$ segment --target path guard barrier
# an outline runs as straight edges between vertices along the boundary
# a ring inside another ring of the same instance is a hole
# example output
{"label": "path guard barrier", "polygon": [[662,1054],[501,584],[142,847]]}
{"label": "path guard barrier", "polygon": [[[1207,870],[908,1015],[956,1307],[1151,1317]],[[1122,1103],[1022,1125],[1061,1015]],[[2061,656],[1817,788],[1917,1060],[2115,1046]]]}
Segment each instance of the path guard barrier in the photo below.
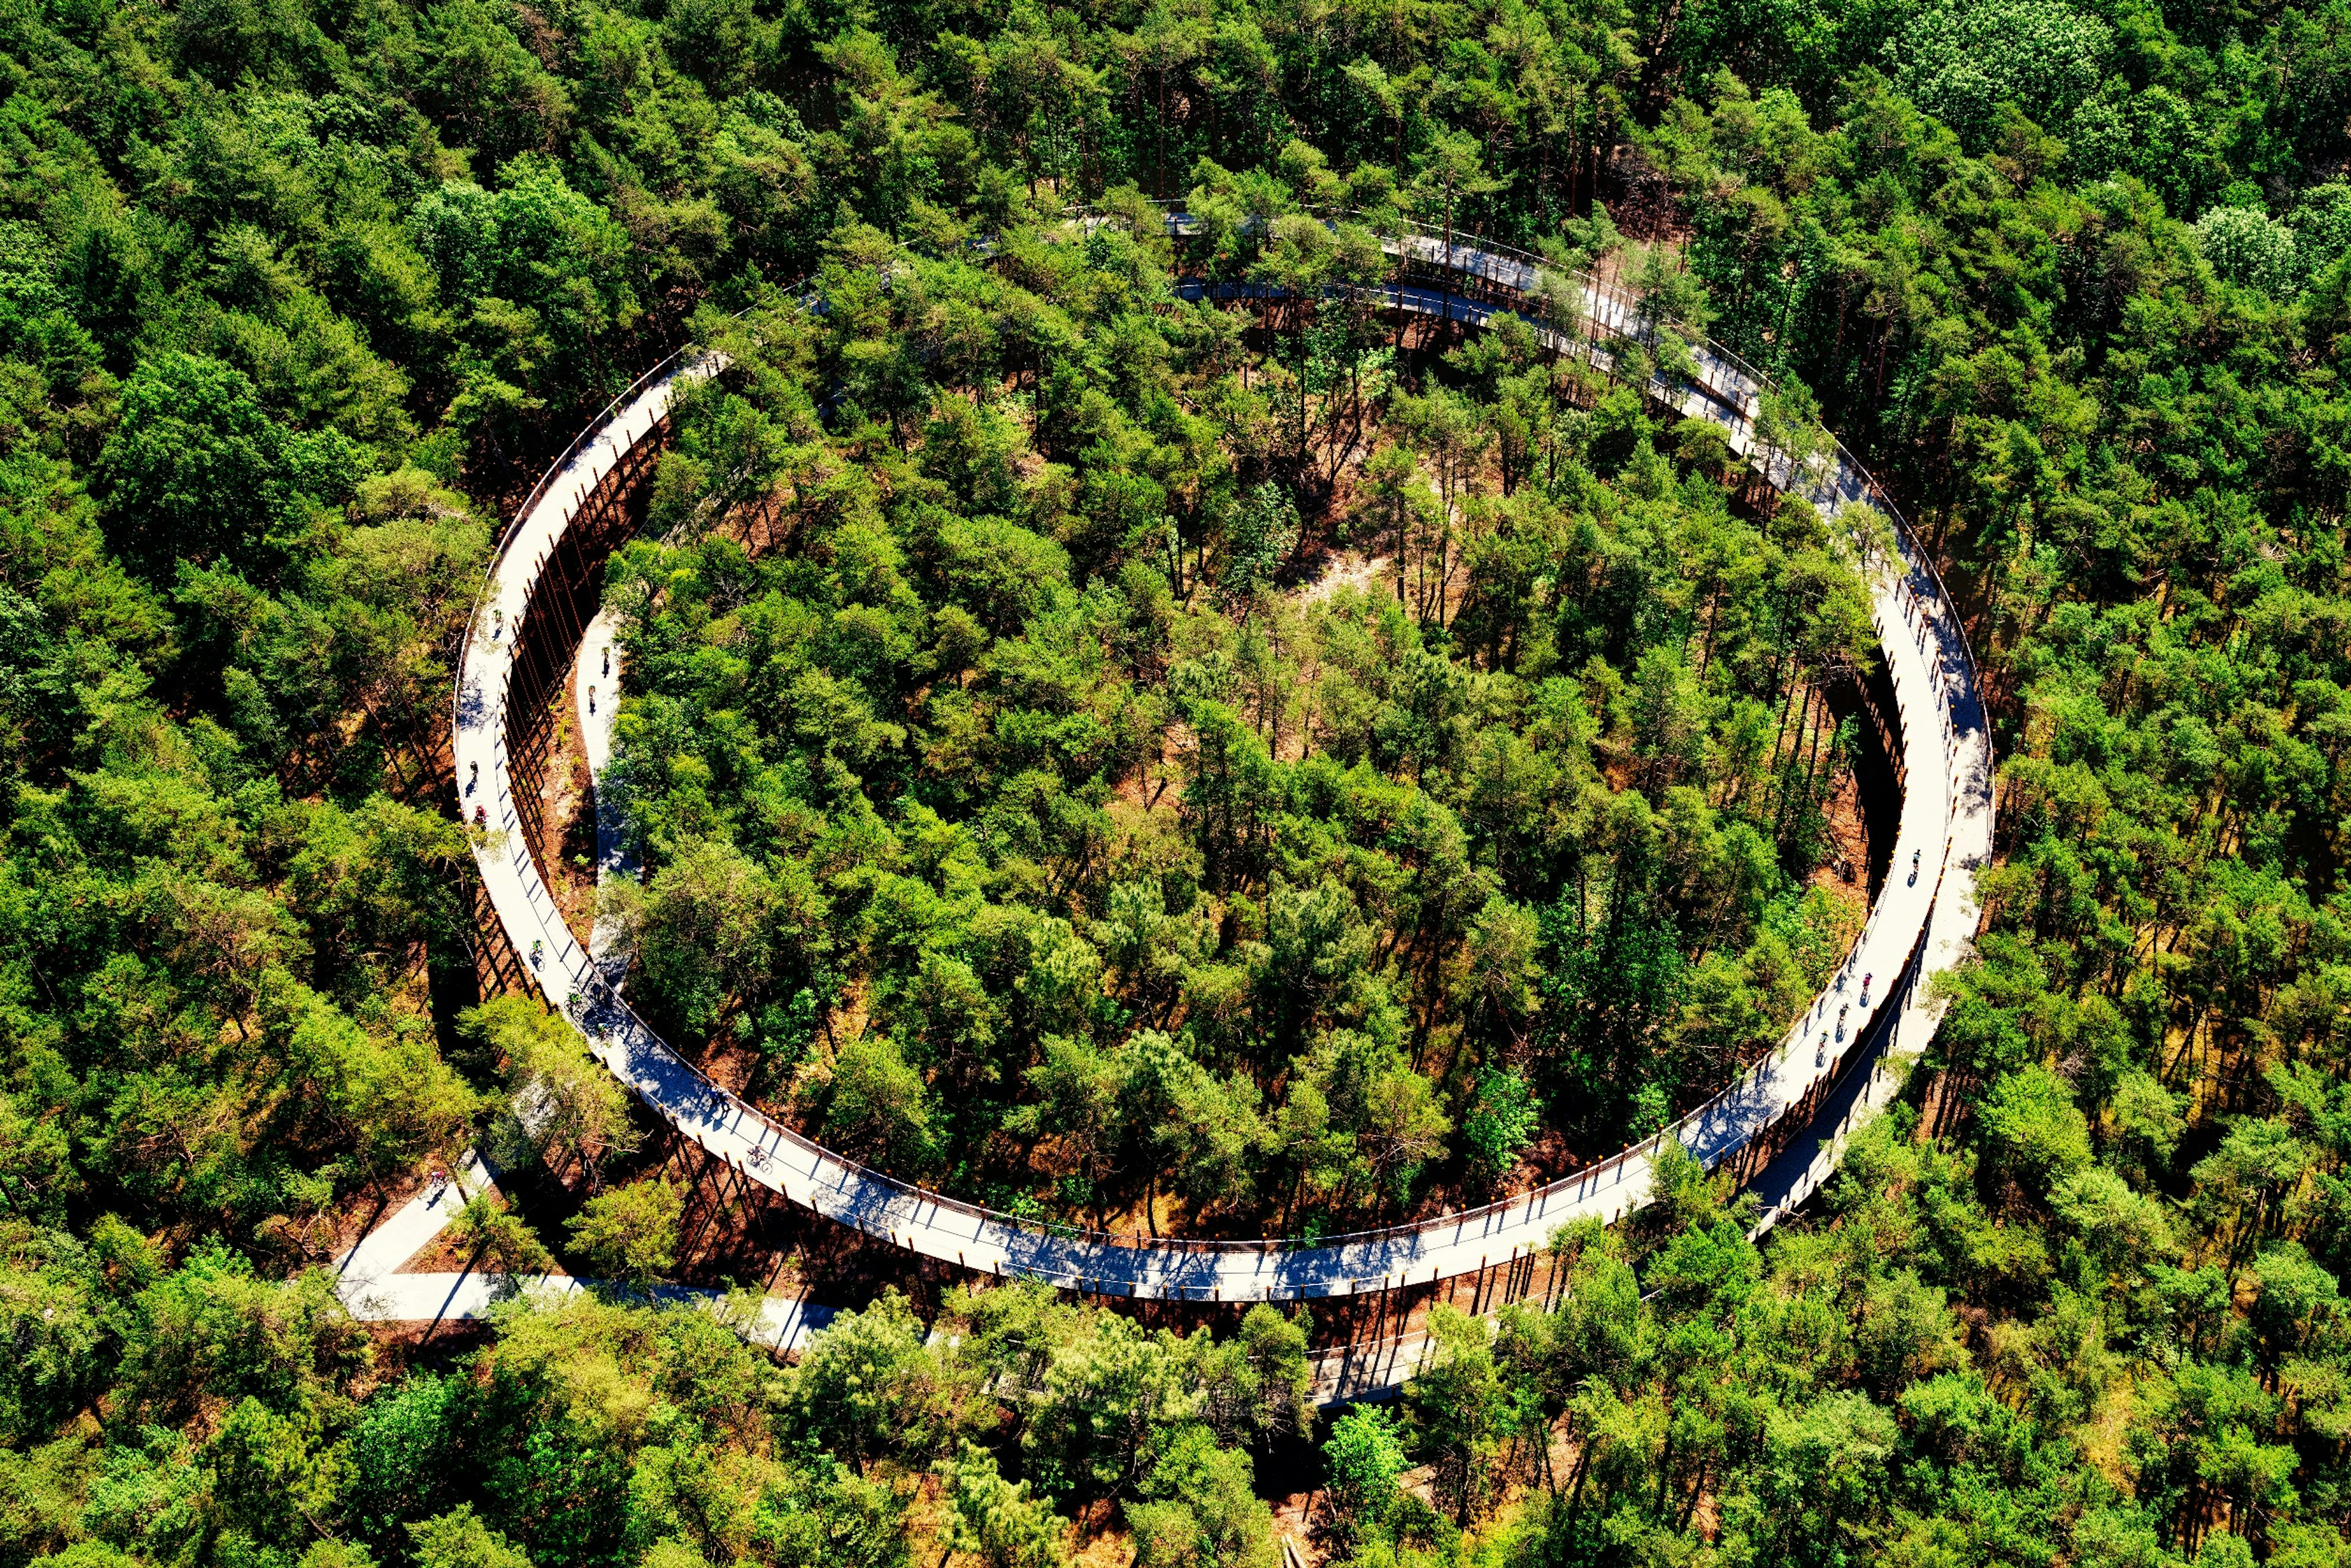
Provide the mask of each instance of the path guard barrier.
{"label": "path guard barrier", "polygon": [[[1991,753],[1972,658],[1959,615],[1930,558],[1876,482],[1838,442],[1809,462],[1763,449],[1755,423],[1770,382],[1730,350],[1703,340],[1692,346],[1693,381],[1650,380],[1652,400],[1723,427],[1731,448],[1774,487],[1807,497],[1827,513],[1867,504],[1892,522],[1893,552],[1865,560],[1876,628],[1898,713],[1901,814],[1888,876],[1851,951],[1779,1045],[1710,1100],[1653,1137],[1535,1191],[1422,1221],[1318,1239],[1192,1240],[1113,1236],[1006,1215],[914,1186],[823,1148],[709,1080],[639,1019],[564,924],[529,846],[541,841],[537,803],[553,698],[600,591],[604,557],[641,519],[644,487],[680,387],[712,371],[711,361],[672,355],[607,405],[535,486],[498,545],[459,661],[453,734],[462,815],[496,829],[476,853],[483,890],[502,938],[491,960],[508,981],[527,980],[582,1032],[598,1060],[680,1133],[744,1179],[892,1245],[968,1270],[1123,1298],[1227,1302],[1273,1301],[1383,1291],[1482,1271],[1490,1259],[1532,1254],[1564,1223],[1590,1215],[1613,1222],[1646,1197],[1652,1156],[1671,1138],[1709,1167],[1729,1166],[1761,1199],[1766,1225],[1807,1196],[1833,1171],[1844,1132],[1889,1096],[1900,1063],[1923,1050],[1942,1011],[1926,983],[1964,956],[1978,921],[1973,883],[1992,842]],[[1388,308],[1479,327],[1503,310],[1523,313],[1547,348],[1614,373],[1622,346],[1656,332],[1624,289],[1584,277],[1573,321],[1545,319],[1536,258],[1493,243],[1405,231],[1384,241],[1396,271],[1378,293]],[[1259,287],[1183,279],[1178,294],[1240,298]],[[1400,1359],[1367,1344],[1343,1353],[1366,1367]],[[1834,1021],[1849,1008],[1857,1022],[1848,1035]],[[1864,1003],[1861,979],[1883,980]]]}

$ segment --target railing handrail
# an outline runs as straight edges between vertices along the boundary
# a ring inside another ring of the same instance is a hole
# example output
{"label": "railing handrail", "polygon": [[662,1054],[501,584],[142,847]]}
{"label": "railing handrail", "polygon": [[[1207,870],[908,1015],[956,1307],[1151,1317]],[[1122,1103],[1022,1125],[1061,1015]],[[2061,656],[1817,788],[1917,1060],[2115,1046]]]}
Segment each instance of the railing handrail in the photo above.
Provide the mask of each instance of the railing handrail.
{"label": "railing handrail", "polygon": [[[1537,254],[1457,230],[1449,242],[1442,232],[1398,211],[1374,213],[1350,206],[1321,221],[1334,228],[1341,216],[1361,219],[1376,233],[1388,229],[1434,242],[1446,250],[1441,264],[1451,269],[1456,256],[1500,255],[1536,272],[1573,280],[1588,295],[1609,297],[1637,309],[1643,296],[1615,281],[1584,269],[1562,268]],[[1827,436],[1843,465],[1852,471],[1866,487],[1873,505],[1891,517],[1910,550],[1909,566],[1925,569],[1933,581],[1939,598],[1952,608],[1953,629],[1959,636],[1971,674],[1979,670],[1969,632],[1935,561],[1898,505],[1834,433],[1823,423],[1820,432]],[[1691,344],[1732,367],[1755,385],[1758,394],[1781,392],[1776,379],[1709,334],[1699,334]],[[1191,215],[1173,202],[1147,198],[1163,212],[1171,236],[1185,237],[1173,225]],[[1096,215],[1091,208],[1070,208],[1066,217]],[[1482,274],[1472,274],[1500,287],[1511,287]]]}
{"label": "railing handrail", "polygon": [[[609,425],[615,415],[670,371],[695,345],[690,337],[637,376],[622,392],[613,395],[572,438],[562,452],[548,465],[496,538],[469,605],[463,635],[470,642],[475,633],[483,598],[496,577],[498,568],[517,530],[524,525],[559,474]],[[452,723],[454,735],[464,696],[462,680],[453,690]],[[784,293],[805,287],[809,278],[805,276],[774,292]],[[756,304],[732,313],[737,319],[748,315]]]}

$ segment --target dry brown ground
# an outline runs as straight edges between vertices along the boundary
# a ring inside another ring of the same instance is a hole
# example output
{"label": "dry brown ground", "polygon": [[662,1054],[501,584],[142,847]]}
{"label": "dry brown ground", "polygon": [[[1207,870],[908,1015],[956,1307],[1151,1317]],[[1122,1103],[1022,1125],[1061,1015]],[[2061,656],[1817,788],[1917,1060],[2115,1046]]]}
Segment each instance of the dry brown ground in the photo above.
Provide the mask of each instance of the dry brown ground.
{"label": "dry brown ground", "polygon": [[371,1228],[395,1213],[423,1189],[430,1173],[422,1167],[382,1183],[379,1187],[362,1188],[350,1194],[324,1218],[320,1235],[326,1242],[329,1256],[339,1256],[357,1244]]}
{"label": "dry brown ground", "polygon": [[1835,774],[1831,794],[1823,806],[1831,846],[1826,862],[1813,873],[1809,883],[1865,897],[1869,858],[1868,834],[1862,812],[1858,781],[1850,770],[1842,768]]}
{"label": "dry brown ground", "polygon": [[567,926],[584,946],[593,928],[596,908],[596,808],[592,779],[568,678],[558,686],[554,740],[539,783],[544,836],[532,849]]}

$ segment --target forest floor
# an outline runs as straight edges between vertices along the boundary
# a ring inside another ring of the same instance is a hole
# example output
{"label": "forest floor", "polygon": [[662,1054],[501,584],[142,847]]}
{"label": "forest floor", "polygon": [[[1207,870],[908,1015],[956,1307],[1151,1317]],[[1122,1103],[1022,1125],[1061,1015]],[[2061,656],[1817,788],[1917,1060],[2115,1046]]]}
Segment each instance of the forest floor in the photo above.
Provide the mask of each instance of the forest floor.
{"label": "forest floor", "polygon": [[597,910],[597,823],[595,789],[585,747],[574,713],[570,681],[559,685],[555,733],[540,786],[545,839],[536,849],[557,907],[575,938],[585,946],[590,941]]}
{"label": "forest floor", "polygon": [[1858,780],[1849,768],[1840,768],[1823,808],[1829,840],[1827,855],[1808,879],[1808,885],[1820,886],[1866,899],[1870,845]]}
{"label": "forest floor", "polygon": [[1393,555],[1367,556],[1351,549],[1334,553],[1322,572],[1299,591],[1296,601],[1303,606],[1328,601],[1344,588],[1356,588],[1370,593],[1393,591]]}

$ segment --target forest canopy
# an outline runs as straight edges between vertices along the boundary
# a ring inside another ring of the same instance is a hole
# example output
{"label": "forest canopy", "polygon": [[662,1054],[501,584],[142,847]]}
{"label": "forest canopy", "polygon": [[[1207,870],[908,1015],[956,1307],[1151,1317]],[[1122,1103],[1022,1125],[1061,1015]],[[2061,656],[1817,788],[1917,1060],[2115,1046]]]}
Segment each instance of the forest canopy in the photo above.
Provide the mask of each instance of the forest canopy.
{"label": "forest canopy", "polygon": [[[1860,925],[1859,822],[1836,844],[1823,808],[1853,810],[1851,706],[1876,656],[1855,536],[1800,502],[1735,510],[1720,466],[1669,463],[1635,388],[1539,354],[1523,321],[1433,353],[1359,306],[1262,329],[1241,309],[1176,300],[1157,219],[1131,231],[1002,230],[994,267],[878,250],[870,275],[830,262],[810,298],[705,322],[726,367],[687,396],[646,534],[612,568],[623,692],[610,785],[648,862],[644,884],[607,883],[607,914],[632,936],[654,1017],[676,1038],[716,1044],[842,1151],[1016,1210],[1158,1228],[1161,1197],[1182,1198],[1194,1224],[1311,1235],[1490,1187],[1547,1119],[1587,1158],[1656,1130],[1771,1044],[1824,981]],[[1242,277],[1279,265],[1287,214],[1189,263]]]}
{"label": "forest canopy", "polygon": [[[1327,1563],[2344,1564],[2351,1418],[2351,950],[2346,340],[2351,315],[2351,18],[2338,0],[2214,8],[2143,0],[1398,0],[980,5],[724,0],[15,0],[0,23],[0,1568],[634,1568],[1277,1563],[1288,1536]],[[745,1343],[752,1303],[653,1307],[648,1283],[730,1284],[694,1245],[709,1201],[567,1030],[524,998],[487,996],[444,751],[453,658],[500,520],[594,410],[681,343],[724,349],[730,368],[690,399],[607,594],[626,613],[617,794],[644,862],[632,988],[673,1038],[855,1153],[1048,1219],[1304,1230],[1464,1201],[1656,1126],[1775,1035],[1853,921],[1864,768],[1842,684],[1868,676],[1861,580],[1836,524],[1757,494],[1714,431],[1548,357],[1520,328],[1430,333],[1364,303],[1399,219],[1607,272],[1649,299],[1660,366],[1704,331],[1777,378],[1782,436],[1834,429],[1910,517],[1965,614],[2001,763],[1982,932],[1897,1105],[1856,1135],[1831,1187],[1763,1238],[1735,1193],[1674,1161],[1625,1226],[1556,1239],[1554,1290],[1497,1314],[1421,1312],[1433,1357],[1393,1404],[1311,1411],[1312,1352],[1355,1324],[1262,1309],[1176,1328],[1019,1288],[839,1282],[840,1319],[787,1366]],[[602,1279],[602,1292],[419,1333],[355,1318],[329,1266],[365,1225],[477,1143],[510,1167],[439,1244],[454,1264]],[[1184,301],[1179,269],[1260,298]],[[1179,255],[1151,202],[1199,219]]]}

